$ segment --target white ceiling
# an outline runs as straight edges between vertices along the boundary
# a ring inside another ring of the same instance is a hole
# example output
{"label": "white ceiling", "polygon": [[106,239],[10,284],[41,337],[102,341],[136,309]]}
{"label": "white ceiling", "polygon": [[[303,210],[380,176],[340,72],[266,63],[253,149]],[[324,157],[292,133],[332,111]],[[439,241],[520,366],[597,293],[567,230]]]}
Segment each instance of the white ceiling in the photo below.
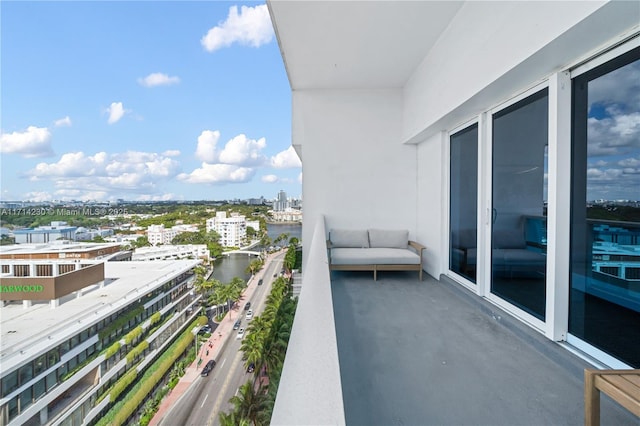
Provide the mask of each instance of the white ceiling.
{"label": "white ceiling", "polygon": [[292,89],[331,88],[391,88],[402,87],[431,48],[463,3],[459,1],[311,1],[269,0],[269,7]]}

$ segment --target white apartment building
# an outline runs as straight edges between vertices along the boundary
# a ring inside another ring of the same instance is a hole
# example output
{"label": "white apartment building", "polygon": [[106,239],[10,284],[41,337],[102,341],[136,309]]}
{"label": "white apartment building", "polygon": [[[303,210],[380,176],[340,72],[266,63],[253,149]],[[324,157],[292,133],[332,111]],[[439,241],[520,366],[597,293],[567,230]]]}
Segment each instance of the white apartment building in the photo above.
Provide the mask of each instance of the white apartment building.
{"label": "white apartment building", "polygon": [[165,245],[154,247],[144,247],[136,248],[132,255],[132,260],[148,261],[180,259],[201,259],[207,262],[210,260],[210,252],[205,244],[192,244],[188,245]]}
{"label": "white apartment building", "polygon": [[[331,298],[320,297],[331,285],[324,244],[331,229],[397,228],[410,230],[410,238],[426,245],[423,269],[434,278],[452,280],[461,291],[499,307],[546,339],[582,352],[611,368],[640,368],[640,341],[637,330],[640,301],[637,278],[621,279],[618,273],[594,269],[600,259],[597,242],[614,243],[636,253],[640,247],[640,223],[611,221],[606,225],[623,231],[610,234],[587,214],[589,199],[640,199],[638,179],[640,94],[640,4],[636,1],[506,1],[312,2],[267,0],[292,92],[292,143],[302,161],[304,171],[303,284],[272,420],[274,424],[344,424],[336,347],[335,324],[323,322],[322,329],[312,327],[316,317],[333,318]],[[301,380],[309,364],[324,366],[321,380]],[[505,247],[516,247],[531,260],[505,260]]]}
{"label": "white apartment building", "polygon": [[280,222],[301,222],[303,214],[301,210],[290,208],[280,211],[274,211],[270,212],[274,220]]}
{"label": "white apartment building", "polygon": [[232,212],[231,217],[227,217],[227,213],[223,211],[219,212],[216,212],[216,216],[206,220],[206,228],[207,232],[212,230],[216,232],[220,235],[220,244],[225,247],[240,247],[246,242],[246,230],[247,224],[245,216],[240,215]]}
{"label": "white apartment building", "polygon": [[183,232],[198,232],[198,228],[197,225],[186,224],[174,225],[171,229],[166,229],[163,224],[158,225],[150,225],[147,230],[147,236],[150,244],[154,246],[160,244],[170,244],[174,237]]}

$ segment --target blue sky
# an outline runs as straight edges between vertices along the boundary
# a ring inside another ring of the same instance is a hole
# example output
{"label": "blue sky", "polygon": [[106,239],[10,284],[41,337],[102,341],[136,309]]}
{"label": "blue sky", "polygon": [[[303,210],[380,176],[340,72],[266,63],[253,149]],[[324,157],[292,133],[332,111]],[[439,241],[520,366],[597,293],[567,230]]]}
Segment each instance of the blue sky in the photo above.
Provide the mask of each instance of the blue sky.
{"label": "blue sky", "polygon": [[265,3],[196,1],[28,2],[2,1],[1,6],[1,200],[60,200],[210,200],[259,197],[274,198],[280,189],[297,198],[301,193],[301,164],[291,146],[291,119],[290,88]]}

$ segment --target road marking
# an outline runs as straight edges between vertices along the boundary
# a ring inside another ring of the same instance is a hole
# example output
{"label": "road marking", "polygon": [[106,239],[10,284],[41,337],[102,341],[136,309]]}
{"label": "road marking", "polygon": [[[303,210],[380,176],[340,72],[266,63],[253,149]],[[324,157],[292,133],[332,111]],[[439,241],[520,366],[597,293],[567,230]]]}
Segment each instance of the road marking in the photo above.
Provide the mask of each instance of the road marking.
{"label": "road marking", "polygon": [[[224,396],[232,378],[233,374],[230,374],[236,369],[238,364],[241,360],[242,356],[242,352],[238,351],[234,359],[230,368],[230,372],[227,376],[219,392],[213,408],[212,413],[209,420],[214,420],[217,416],[223,401]],[[209,425],[213,423],[208,422]]]}
{"label": "road marking", "polygon": [[201,409],[203,407],[205,402],[208,397],[208,393],[204,398],[201,405]]}
{"label": "road marking", "polygon": [[219,369],[222,368],[222,367],[226,361],[226,357],[221,363],[219,367]]}

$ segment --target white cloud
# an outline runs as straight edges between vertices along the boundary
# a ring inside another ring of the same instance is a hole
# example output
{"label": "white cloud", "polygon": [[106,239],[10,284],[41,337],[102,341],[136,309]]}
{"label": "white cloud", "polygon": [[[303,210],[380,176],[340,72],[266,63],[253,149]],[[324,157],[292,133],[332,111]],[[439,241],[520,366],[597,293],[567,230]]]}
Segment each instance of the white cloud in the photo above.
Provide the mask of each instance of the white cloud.
{"label": "white cloud", "polygon": [[157,86],[177,84],[180,82],[180,78],[176,76],[168,76],[167,74],[159,73],[152,73],[147,76],[143,78],[139,78],[138,81],[139,84],[145,87],[153,87]]}
{"label": "white cloud", "polygon": [[261,178],[261,181],[265,183],[277,183],[279,180],[277,176],[272,174],[268,174],[270,175],[266,175]]}
{"label": "white cloud", "polygon": [[28,192],[24,194],[24,200],[34,202],[39,202],[52,201],[53,199],[52,194],[48,192],[40,191],[31,191],[33,192]]}
{"label": "white cloud", "polygon": [[243,134],[240,134],[227,142],[224,149],[220,153],[218,159],[221,163],[242,166],[254,166],[263,164],[266,158],[259,152],[266,147],[266,141],[264,137],[257,140],[249,139]]}
{"label": "white cloud", "polygon": [[281,152],[272,157],[271,158],[270,163],[272,167],[280,169],[283,168],[296,168],[302,166],[301,162],[292,145],[286,150]]}
{"label": "white cloud", "polygon": [[66,117],[59,119],[54,122],[54,126],[57,127],[70,127],[72,124],[72,122],[69,116],[66,116]]}
{"label": "white cloud", "polygon": [[[91,156],[81,152],[66,153],[55,163],[40,163],[25,174],[33,181],[41,181],[48,180],[52,181],[57,189],[66,191],[63,195],[77,199],[89,199],[88,194],[107,194],[122,190],[138,193],[153,195],[159,183],[168,181],[177,175],[179,168],[179,163],[175,160],[161,154],[146,152],[130,151],[123,153],[108,154],[102,151]],[[75,196],[71,191],[80,191],[83,197]],[[123,194],[116,192],[116,198],[122,198]],[[101,196],[94,199],[105,198]]]}
{"label": "white cloud", "polygon": [[180,155],[182,153],[178,150],[167,150],[161,154],[162,156],[171,157],[175,157]]}
{"label": "white cloud", "polygon": [[218,141],[220,137],[220,132],[218,131],[204,130],[200,135],[197,140],[196,157],[201,161],[209,163],[214,163],[217,159],[216,146]]}
{"label": "white cloud", "polygon": [[274,33],[267,6],[265,4],[253,7],[242,6],[238,15],[238,7],[234,6],[230,7],[227,19],[209,30],[206,35],[201,38],[201,44],[207,51],[212,52],[221,48],[229,46],[236,42],[243,45],[248,45],[257,47],[270,42],[273,38]]}
{"label": "white cloud", "polygon": [[178,180],[184,181],[190,183],[207,183],[211,184],[230,183],[241,183],[248,182],[253,176],[255,172],[252,168],[239,167],[234,165],[222,164],[212,164],[202,163],[201,168],[196,169],[189,174],[183,173],[177,176]]}
{"label": "white cloud", "polygon": [[124,115],[126,111],[123,106],[123,102],[113,102],[107,110],[109,114],[108,123],[113,124],[119,121]]}
{"label": "white cloud", "polygon": [[51,145],[51,132],[46,128],[41,128],[33,126],[29,126],[24,132],[15,132],[8,134],[4,133],[0,135],[0,151],[4,154],[18,154],[28,158],[45,157],[54,155]]}

